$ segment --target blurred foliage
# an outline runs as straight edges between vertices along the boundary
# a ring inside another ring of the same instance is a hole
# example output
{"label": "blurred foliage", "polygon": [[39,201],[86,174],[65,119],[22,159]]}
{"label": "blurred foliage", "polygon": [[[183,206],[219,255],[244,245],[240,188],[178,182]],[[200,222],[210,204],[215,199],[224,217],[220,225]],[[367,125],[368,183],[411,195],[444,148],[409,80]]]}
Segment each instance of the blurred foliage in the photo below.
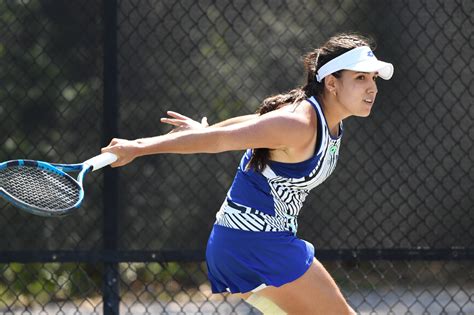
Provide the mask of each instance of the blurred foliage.
{"label": "blurred foliage", "polygon": [[30,264],[11,263],[7,264],[0,264],[0,309],[17,304],[26,306],[37,303],[43,305],[51,301],[58,301],[95,296],[99,291],[97,287],[101,280],[101,273],[99,269],[90,265],[70,263],[48,263],[44,264],[40,263]]}
{"label": "blurred foliage", "polygon": [[[71,263],[32,263],[28,264],[16,263],[0,264],[0,310],[17,306],[44,305],[49,302],[67,301],[79,299],[91,299],[100,295],[103,270],[101,264]],[[121,287],[123,296],[129,291],[136,292],[146,290],[151,298],[170,299],[177,293],[192,288],[196,288],[207,282],[205,262],[194,263],[171,262],[167,263],[120,263],[120,271]]]}

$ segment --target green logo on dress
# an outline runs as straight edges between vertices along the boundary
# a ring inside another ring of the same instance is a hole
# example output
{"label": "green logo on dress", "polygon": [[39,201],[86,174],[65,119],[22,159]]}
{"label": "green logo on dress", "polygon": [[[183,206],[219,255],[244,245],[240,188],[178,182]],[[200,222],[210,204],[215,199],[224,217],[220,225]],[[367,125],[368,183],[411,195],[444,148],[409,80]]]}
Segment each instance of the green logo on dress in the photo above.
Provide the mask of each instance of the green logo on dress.
{"label": "green logo on dress", "polygon": [[335,145],[333,145],[329,148],[329,152],[332,154],[336,153],[338,149],[339,148]]}

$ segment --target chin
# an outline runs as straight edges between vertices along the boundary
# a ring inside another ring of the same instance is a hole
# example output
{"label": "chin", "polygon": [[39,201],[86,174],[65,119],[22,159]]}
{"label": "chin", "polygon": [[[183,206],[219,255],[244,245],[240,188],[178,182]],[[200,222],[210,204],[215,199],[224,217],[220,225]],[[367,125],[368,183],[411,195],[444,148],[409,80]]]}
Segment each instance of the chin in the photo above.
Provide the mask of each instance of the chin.
{"label": "chin", "polygon": [[353,116],[362,117],[366,117],[370,116],[371,112],[370,109],[369,111],[361,112]]}

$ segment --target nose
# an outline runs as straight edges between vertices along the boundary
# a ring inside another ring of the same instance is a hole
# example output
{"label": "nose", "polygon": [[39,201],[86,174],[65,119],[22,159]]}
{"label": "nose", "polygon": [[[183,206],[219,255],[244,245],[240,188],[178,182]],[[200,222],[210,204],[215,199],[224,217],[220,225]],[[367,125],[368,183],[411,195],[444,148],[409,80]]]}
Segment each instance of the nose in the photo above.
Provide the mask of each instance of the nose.
{"label": "nose", "polygon": [[370,80],[370,84],[368,88],[367,92],[371,94],[377,94],[378,90],[377,88],[377,84],[374,80]]}

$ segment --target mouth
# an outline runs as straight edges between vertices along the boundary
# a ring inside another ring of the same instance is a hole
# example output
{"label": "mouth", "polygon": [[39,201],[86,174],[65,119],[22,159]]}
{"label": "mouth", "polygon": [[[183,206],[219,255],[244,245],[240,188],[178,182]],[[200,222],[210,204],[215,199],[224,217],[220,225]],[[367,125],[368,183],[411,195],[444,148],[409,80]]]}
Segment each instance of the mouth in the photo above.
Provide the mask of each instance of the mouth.
{"label": "mouth", "polygon": [[367,98],[363,100],[366,104],[371,105],[374,103],[374,99],[368,98]]}

